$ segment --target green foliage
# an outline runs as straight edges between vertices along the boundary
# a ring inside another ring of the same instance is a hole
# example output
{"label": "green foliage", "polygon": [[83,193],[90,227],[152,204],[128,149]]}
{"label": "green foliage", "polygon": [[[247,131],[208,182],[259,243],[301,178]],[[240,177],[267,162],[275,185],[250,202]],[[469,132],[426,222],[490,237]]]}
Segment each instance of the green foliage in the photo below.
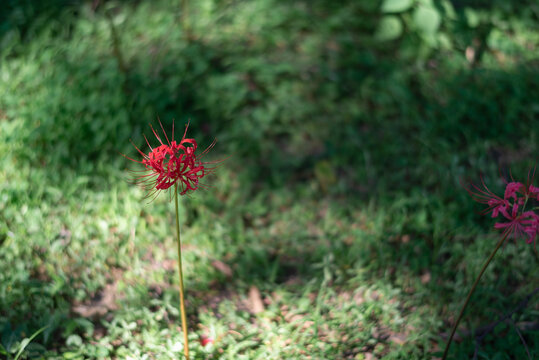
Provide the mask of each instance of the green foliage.
{"label": "green foliage", "polygon": [[411,8],[413,4],[413,0],[385,0],[382,2],[381,11],[384,13],[400,13],[406,11]]}
{"label": "green foliage", "polygon": [[[497,238],[490,234],[492,220],[481,218],[459,182],[484,176],[496,191],[501,187],[497,170],[509,168],[521,179],[536,159],[539,90],[537,86],[537,7],[534,2],[421,0],[347,1],[206,1],[189,2],[192,39],[182,33],[178,4],[166,1],[138,2],[7,1],[0,10],[0,275],[0,355],[12,358],[27,345],[20,358],[73,359],[136,358],[171,359],[182,353],[178,321],[172,205],[164,195],[147,207],[140,190],[127,184],[125,167],[137,166],[119,155],[139,156],[128,140],[146,148],[143,132],[156,144],[147,124],[159,116],[167,130],[175,119],[177,137],[190,118],[192,134],[203,145],[219,140],[210,158],[227,158],[209,190],[185,199],[181,205],[191,343],[194,359],[366,358],[409,359],[430,358],[445,343],[442,336]],[[466,316],[471,328],[489,323],[510,309],[539,284],[533,279],[538,259],[528,245],[509,243],[487,272]],[[516,330],[502,326],[483,340],[480,357],[527,357]],[[518,324],[536,320],[537,300],[513,317]],[[468,358],[474,350],[473,339],[466,339],[453,347],[453,356]],[[522,332],[533,358],[539,353],[537,332]],[[256,314],[250,307],[252,287],[260,291],[265,310]],[[216,343],[203,347],[198,340],[202,334],[212,336]]]}

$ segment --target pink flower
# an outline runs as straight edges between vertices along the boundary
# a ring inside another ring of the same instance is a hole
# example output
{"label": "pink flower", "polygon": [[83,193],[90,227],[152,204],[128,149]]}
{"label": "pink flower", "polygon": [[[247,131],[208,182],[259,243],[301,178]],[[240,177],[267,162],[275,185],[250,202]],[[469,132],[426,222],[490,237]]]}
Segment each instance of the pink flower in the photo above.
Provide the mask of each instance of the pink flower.
{"label": "pink flower", "polygon": [[504,229],[504,234],[512,235],[511,236],[516,239],[521,237],[526,238],[526,242],[529,244],[533,242],[535,247],[535,240],[538,230],[537,224],[538,220],[538,216],[532,211],[527,211],[520,214],[518,212],[518,206],[515,205],[510,216],[506,211],[503,215],[510,221],[501,223],[496,223],[494,227],[497,229]]}
{"label": "pink flower", "polygon": [[519,182],[511,182],[506,185],[504,196],[504,200],[508,200],[511,198],[514,200],[518,199],[517,198],[517,191],[518,191],[525,187]]}
{"label": "pink flower", "polygon": [[539,188],[533,185],[533,182],[535,177],[536,167],[529,170],[527,180],[525,185],[518,183],[516,183],[522,185],[516,190],[523,195],[519,200],[523,204],[527,199],[539,200]]}
{"label": "pink flower", "polygon": [[539,187],[537,187],[531,184],[528,184],[524,186],[523,185],[523,189],[522,193],[524,198],[535,200],[539,200]]}
{"label": "pink flower", "polygon": [[488,189],[481,177],[482,188],[472,184],[467,190],[475,201],[488,205],[484,213],[492,212],[492,217],[495,218],[502,215],[502,220],[495,223],[494,228],[503,230],[504,237],[511,237],[515,239],[522,238],[526,239],[527,244],[533,243],[535,250],[536,239],[539,234],[539,215],[533,210],[525,210],[526,206],[538,199],[539,195],[539,189],[532,184],[535,172],[535,168],[529,172],[527,181],[525,185],[517,181],[506,182],[506,186],[503,199]]}
{"label": "pink flower", "polygon": [[482,212],[485,214],[491,212],[493,218],[497,217],[501,211],[505,211],[509,204],[507,197],[503,199],[495,194],[488,188],[484,182],[483,178],[481,176],[481,184],[483,189],[474,184],[470,184],[472,188],[466,188],[467,190],[475,201],[488,205],[487,209]]}
{"label": "pink flower", "polygon": [[529,185],[528,190],[528,192],[532,198],[535,198],[535,200],[539,201],[539,187],[536,187],[532,185]]}
{"label": "pink flower", "polygon": [[172,185],[178,184],[181,196],[185,194],[189,191],[195,191],[201,186],[200,179],[212,172],[216,167],[209,166],[218,162],[202,162],[201,159],[215,145],[215,141],[200,154],[196,154],[197,147],[197,143],[194,139],[186,138],[186,135],[189,124],[186,125],[186,129],[180,142],[178,144],[174,139],[174,123],[172,130],[172,141],[169,140],[160,121],[159,122],[166,140],[165,144],[155,130],[150,124],[152,131],[160,145],[153,149],[144,135],[147,144],[151,151],[147,155],[134,145],[142,157],[141,161],[135,160],[125,155],[123,156],[130,160],[144,165],[143,173],[135,178],[135,183],[142,185],[145,190],[149,191],[148,196],[154,195],[160,190],[168,190]]}
{"label": "pink flower", "polygon": [[536,248],[536,241],[537,237],[539,234],[539,215],[533,212],[531,212],[531,221],[530,219],[528,225],[525,229],[525,231],[528,236],[527,243],[529,244],[533,242],[535,251],[537,251]]}

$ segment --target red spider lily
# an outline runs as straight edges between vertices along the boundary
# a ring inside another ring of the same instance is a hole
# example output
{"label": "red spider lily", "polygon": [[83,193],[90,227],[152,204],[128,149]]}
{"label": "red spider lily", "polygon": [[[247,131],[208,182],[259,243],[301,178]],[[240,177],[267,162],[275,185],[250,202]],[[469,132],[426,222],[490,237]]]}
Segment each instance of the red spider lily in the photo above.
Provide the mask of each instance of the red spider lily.
{"label": "red spider lily", "polygon": [[535,242],[535,238],[537,234],[537,215],[532,211],[527,211],[519,214],[518,209],[518,205],[514,204],[511,214],[508,214],[507,211],[503,211],[503,216],[509,221],[505,222],[498,222],[493,226],[497,229],[504,229],[504,234],[511,234],[515,238],[521,237],[526,238],[527,243]]}
{"label": "red spider lily", "polygon": [[142,157],[141,161],[133,159],[127,156],[122,154],[125,157],[130,160],[144,165],[145,169],[141,171],[143,173],[135,177],[135,183],[141,185],[148,193],[148,197],[156,194],[161,190],[166,190],[177,183],[180,191],[180,195],[184,195],[189,191],[194,191],[204,185],[200,183],[200,179],[214,171],[216,162],[203,162],[201,160],[205,154],[215,146],[215,139],[202,153],[198,154],[196,152],[198,146],[196,141],[191,138],[186,138],[189,122],[187,125],[181,141],[179,143],[174,140],[174,122],[172,129],[172,142],[168,138],[161,122],[159,121],[160,126],[163,132],[166,142],[163,142],[158,133],[150,123],[152,131],[160,145],[153,149],[146,137],[144,137],[149,148],[150,152],[146,154],[133,144]]}
{"label": "red spider lily", "polygon": [[495,218],[502,214],[504,221],[496,222],[494,226],[497,229],[503,229],[503,235],[507,238],[511,237],[515,239],[520,238],[525,238],[527,243],[533,243],[535,250],[536,239],[539,234],[539,216],[534,209],[530,210],[526,210],[526,206],[539,199],[539,188],[534,186],[533,183],[535,172],[535,168],[528,173],[528,178],[525,184],[514,181],[511,176],[511,182],[506,182],[506,186],[503,199],[488,189],[481,177],[481,182],[482,188],[473,184],[468,190],[474,200],[489,206],[483,213],[488,213],[492,212],[492,217]]}

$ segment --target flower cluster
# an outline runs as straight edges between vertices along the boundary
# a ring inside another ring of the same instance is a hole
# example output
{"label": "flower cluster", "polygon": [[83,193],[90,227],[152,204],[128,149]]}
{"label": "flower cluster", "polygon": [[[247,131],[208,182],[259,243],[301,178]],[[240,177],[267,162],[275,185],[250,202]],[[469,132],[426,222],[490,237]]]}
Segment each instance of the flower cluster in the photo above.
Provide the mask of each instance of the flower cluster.
{"label": "flower cluster", "polygon": [[200,154],[196,154],[197,146],[197,142],[191,138],[186,138],[187,131],[189,124],[187,124],[184,134],[179,143],[174,140],[174,124],[172,130],[172,141],[169,140],[160,121],[159,123],[165,137],[166,143],[162,141],[159,135],[151,125],[150,126],[160,145],[154,148],[149,143],[146,137],[144,137],[150,150],[148,154],[141,151],[137,146],[133,144],[137,150],[142,156],[142,161],[135,160],[124,155],[128,159],[144,165],[143,174],[135,177],[135,183],[142,185],[145,190],[149,191],[148,196],[154,195],[161,190],[166,190],[175,185],[179,186],[180,195],[184,195],[189,191],[195,191],[201,186],[200,179],[212,172],[215,168],[210,165],[216,162],[201,162],[202,157],[215,145],[215,141]]}
{"label": "flower cluster", "polygon": [[502,219],[493,226],[497,229],[503,229],[504,236],[516,238],[525,238],[527,243],[533,243],[535,250],[536,239],[539,234],[539,220],[538,207],[533,207],[539,200],[539,187],[532,185],[535,172],[535,169],[528,174],[527,182],[524,184],[516,181],[506,182],[506,186],[503,198],[493,193],[486,185],[482,178],[481,182],[482,188],[472,184],[472,188],[469,191],[474,200],[489,206],[485,209],[484,213],[490,213],[493,218],[500,218]]}

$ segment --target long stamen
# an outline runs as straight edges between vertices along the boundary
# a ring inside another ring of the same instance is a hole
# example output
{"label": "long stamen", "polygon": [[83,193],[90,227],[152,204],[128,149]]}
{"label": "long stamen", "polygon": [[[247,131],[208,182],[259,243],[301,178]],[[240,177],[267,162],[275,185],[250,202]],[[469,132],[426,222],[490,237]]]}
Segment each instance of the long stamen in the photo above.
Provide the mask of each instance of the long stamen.
{"label": "long stamen", "polygon": [[188,122],[185,128],[185,130],[184,134],[182,138],[182,141],[185,139],[188,128],[190,124],[190,120],[188,120]]}
{"label": "long stamen", "polygon": [[145,135],[143,133],[143,136],[148,146],[153,153],[153,151],[155,149],[153,149]]}
{"label": "long stamen", "polygon": [[162,141],[160,137],[159,137],[157,132],[155,130],[151,124],[149,124],[155,136],[161,144],[161,145],[165,145]]}
{"label": "long stamen", "polygon": [[170,146],[170,141],[169,141],[165,131],[163,127],[162,123],[159,118],[158,116],[158,120],[164,135],[166,139],[169,146]]}

